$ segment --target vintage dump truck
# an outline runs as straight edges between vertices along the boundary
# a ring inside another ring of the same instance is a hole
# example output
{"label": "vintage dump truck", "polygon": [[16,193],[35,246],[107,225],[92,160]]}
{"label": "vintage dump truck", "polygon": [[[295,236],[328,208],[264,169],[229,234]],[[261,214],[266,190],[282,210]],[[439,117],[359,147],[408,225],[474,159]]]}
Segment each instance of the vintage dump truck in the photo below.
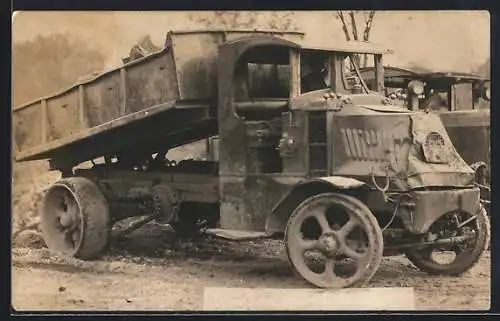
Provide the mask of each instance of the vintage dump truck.
{"label": "vintage dump truck", "polygon": [[[283,239],[291,266],[305,280],[316,287],[337,288],[359,286],[367,283],[378,269],[383,255],[404,254],[419,268],[430,273],[457,275],[470,269],[478,260],[489,240],[489,219],[479,200],[479,190],[474,184],[474,172],[456,151],[439,117],[431,113],[414,112],[394,105],[383,94],[384,70],[382,62],[386,50],[370,43],[345,43],[329,49],[306,45],[301,33],[233,30],[168,32],[164,49],[77,84],[60,93],[14,108],[13,117],[17,161],[48,159],[53,170],[61,171],[63,179],[49,188],[44,198],[41,227],[47,245],[56,251],[84,259],[96,258],[110,241],[110,229],[114,223],[127,217],[142,216],[171,226],[181,233],[202,227],[210,234],[237,239],[265,237]],[[217,161],[183,161],[176,163],[166,158],[167,152],[176,147],[213,136],[218,136]],[[369,90],[352,55],[366,53],[373,59],[376,69],[376,85]],[[438,261],[432,254],[443,251],[455,253],[449,262]],[[83,169],[77,165],[103,157],[105,161]],[[347,81],[348,71],[357,74],[357,81]]]}
{"label": "vintage dump truck", "polygon": [[[442,72],[425,70],[414,68],[386,67],[384,77],[386,90],[400,99],[401,103],[408,108],[413,109],[428,110],[436,113],[440,116],[455,147],[463,158],[476,172],[476,180],[481,189],[482,200],[489,205],[490,200],[491,166],[490,148],[491,144],[490,135],[490,79],[477,74],[458,72]],[[363,77],[369,85],[375,81],[374,68],[367,67],[360,70]],[[422,84],[423,92],[419,95],[412,94],[408,87],[410,83],[416,84],[418,82]]]}

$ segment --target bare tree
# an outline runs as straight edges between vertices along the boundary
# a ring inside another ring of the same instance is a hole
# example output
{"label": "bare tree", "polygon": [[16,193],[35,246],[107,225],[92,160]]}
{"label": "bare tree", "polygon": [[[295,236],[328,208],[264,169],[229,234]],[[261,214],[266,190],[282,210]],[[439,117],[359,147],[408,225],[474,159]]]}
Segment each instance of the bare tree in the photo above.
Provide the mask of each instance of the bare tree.
{"label": "bare tree", "polygon": [[354,11],[350,11],[349,14],[349,15],[351,19],[351,24],[353,37],[355,41],[358,41],[358,32],[356,22],[355,15]]}
{"label": "bare tree", "polygon": [[339,11],[337,11],[338,18],[339,18],[342,24],[342,27],[347,41],[349,41],[351,40],[349,32],[345,18],[343,13],[340,9]]}
{"label": "bare tree", "polygon": [[[346,19],[344,12],[338,9],[337,14],[337,18],[340,20],[345,37],[347,41],[351,41],[351,33],[353,41],[358,41],[362,38],[362,41],[369,41],[370,33],[373,25],[373,21],[375,16],[375,11],[362,11],[358,12],[354,11],[350,11],[347,13],[350,19],[350,24]],[[362,15],[364,18],[364,26],[363,30],[362,37],[360,37],[356,15]],[[363,60],[363,67],[366,67],[368,63],[367,59],[367,55],[364,55]],[[356,59],[359,64],[360,61],[360,57],[356,55]],[[351,32],[348,32],[350,28]]]}

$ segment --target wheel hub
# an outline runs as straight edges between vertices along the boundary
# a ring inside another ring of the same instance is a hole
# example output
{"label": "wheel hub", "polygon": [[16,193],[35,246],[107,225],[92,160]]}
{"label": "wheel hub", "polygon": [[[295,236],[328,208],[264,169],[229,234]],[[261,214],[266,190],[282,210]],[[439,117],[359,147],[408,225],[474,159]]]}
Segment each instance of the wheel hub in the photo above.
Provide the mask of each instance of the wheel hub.
{"label": "wheel hub", "polygon": [[334,233],[323,233],[318,240],[319,244],[319,248],[321,252],[322,252],[328,257],[334,257],[338,252],[340,243],[337,237]]}
{"label": "wheel hub", "polygon": [[469,227],[464,227],[461,232],[463,233],[460,233],[467,237],[467,240],[461,244],[458,245],[461,250],[464,251],[474,246],[475,243],[476,231]]}
{"label": "wheel hub", "polygon": [[75,223],[76,218],[72,209],[72,206],[69,201],[65,197],[62,201],[59,207],[58,219],[59,227],[64,230],[64,229],[68,229],[73,227]]}
{"label": "wheel hub", "polygon": [[70,216],[72,215],[66,214],[65,214],[59,217],[59,223],[62,228],[68,228],[72,226],[73,224],[73,217]]}

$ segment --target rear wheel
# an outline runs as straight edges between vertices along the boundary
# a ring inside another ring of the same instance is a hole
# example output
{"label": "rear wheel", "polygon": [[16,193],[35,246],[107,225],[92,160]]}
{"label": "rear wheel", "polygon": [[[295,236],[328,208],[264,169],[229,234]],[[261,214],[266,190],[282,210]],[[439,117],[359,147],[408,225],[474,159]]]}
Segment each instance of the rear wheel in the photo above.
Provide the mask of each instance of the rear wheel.
{"label": "rear wheel", "polygon": [[380,265],[383,253],[383,239],[381,230],[377,220],[368,208],[360,201],[355,198],[341,194],[331,193],[326,193],[311,197],[298,206],[289,219],[285,233],[285,241],[289,262],[300,276],[308,282],[318,287],[325,288],[341,288],[365,285],[371,279]]}
{"label": "rear wheel", "polygon": [[103,195],[97,186],[91,181],[85,178],[77,177],[62,179],[50,188],[44,198],[43,207],[41,215],[41,228],[45,242],[49,248],[62,254],[82,259],[92,259],[98,256],[104,249],[109,241],[110,227],[110,219],[108,205]]}
{"label": "rear wheel", "polygon": [[448,275],[457,276],[469,270],[475,265],[490,242],[490,221],[485,209],[481,206],[475,217],[468,213],[450,213],[437,220],[430,228],[430,232],[440,238],[459,236],[471,236],[468,240],[463,243],[444,246],[437,248],[433,247],[429,247],[421,249],[411,249],[406,252],[407,258],[418,268],[423,271],[433,275]]}

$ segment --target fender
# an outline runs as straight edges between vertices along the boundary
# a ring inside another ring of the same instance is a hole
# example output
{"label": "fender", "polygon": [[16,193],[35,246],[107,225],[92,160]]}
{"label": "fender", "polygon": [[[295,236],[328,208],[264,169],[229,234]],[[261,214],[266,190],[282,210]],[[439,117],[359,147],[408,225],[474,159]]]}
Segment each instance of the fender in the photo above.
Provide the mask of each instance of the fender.
{"label": "fender", "polygon": [[298,183],[283,196],[273,208],[271,213],[267,217],[265,226],[266,234],[272,235],[278,233],[284,232],[287,221],[294,209],[304,201],[310,197],[321,193],[334,192],[349,193],[367,187],[366,183],[353,178],[338,176],[329,176],[327,177],[320,177]]}
{"label": "fender", "polygon": [[336,189],[349,189],[358,188],[366,185],[365,183],[356,179],[347,177],[339,176],[330,176],[326,177],[322,177],[314,179],[308,182],[320,181],[325,182],[331,185]]}

